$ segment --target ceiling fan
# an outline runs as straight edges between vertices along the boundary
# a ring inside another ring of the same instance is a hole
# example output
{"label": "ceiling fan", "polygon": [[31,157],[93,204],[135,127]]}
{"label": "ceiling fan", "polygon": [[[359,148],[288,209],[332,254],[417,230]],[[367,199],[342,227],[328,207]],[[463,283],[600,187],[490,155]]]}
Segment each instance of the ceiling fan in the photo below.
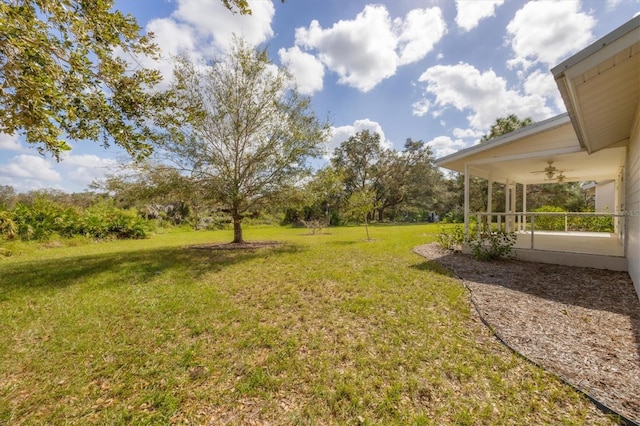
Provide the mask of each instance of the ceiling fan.
{"label": "ceiling fan", "polygon": [[550,180],[554,179],[555,172],[559,170],[554,166],[553,167],[553,162],[554,161],[551,160],[547,161],[548,166],[542,170],[534,171],[530,172],[534,174],[539,174],[544,173],[547,179]]}
{"label": "ceiling fan", "polygon": [[559,171],[557,176],[555,176],[555,181],[556,179],[559,183],[563,183],[566,177],[563,173],[563,171]]}

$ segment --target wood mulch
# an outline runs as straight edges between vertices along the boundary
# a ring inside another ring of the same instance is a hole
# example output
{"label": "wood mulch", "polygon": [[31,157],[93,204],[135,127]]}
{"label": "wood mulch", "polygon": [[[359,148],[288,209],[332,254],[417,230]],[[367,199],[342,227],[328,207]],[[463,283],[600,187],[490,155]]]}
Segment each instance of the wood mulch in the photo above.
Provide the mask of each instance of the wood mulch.
{"label": "wood mulch", "polygon": [[416,253],[447,267],[463,280],[479,313],[499,338],[516,351],[626,418],[640,424],[640,303],[629,275],[623,272],[535,263],[515,260],[502,260],[491,262],[477,261],[470,255],[444,250],[434,243],[414,248]]}
{"label": "wood mulch", "polygon": [[242,243],[215,243],[196,245],[188,247],[194,249],[217,250],[247,250],[263,248],[277,247],[282,245],[282,242],[272,241],[246,241]]}

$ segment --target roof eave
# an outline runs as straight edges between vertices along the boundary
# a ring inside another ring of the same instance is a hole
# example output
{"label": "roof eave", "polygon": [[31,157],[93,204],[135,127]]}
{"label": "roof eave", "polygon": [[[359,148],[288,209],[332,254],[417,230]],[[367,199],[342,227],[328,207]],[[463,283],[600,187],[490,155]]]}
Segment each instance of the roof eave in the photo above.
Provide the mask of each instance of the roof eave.
{"label": "roof eave", "polygon": [[483,143],[472,146],[435,160],[437,166],[446,168],[446,164],[461,160],[462,158],[482,152],[500,146],[508,144],[520,139],[550,130],[563,125],[571,120],[567,112],[559,115],[530,125]]}
{"label": "roof eave", "polygon": [[579,105],[575,89],[570,80],[588,68],[594,66],[594,62],[600,62],[606,57],[610,56],[605,49],[609,49],[612,44],[618,45],[636,42],[637,35],[632,34],[640,28],[640,14],[613,31],[559,64],[551,70],[576,133],[580,145],[590,153],[594,151],[589,139]]}

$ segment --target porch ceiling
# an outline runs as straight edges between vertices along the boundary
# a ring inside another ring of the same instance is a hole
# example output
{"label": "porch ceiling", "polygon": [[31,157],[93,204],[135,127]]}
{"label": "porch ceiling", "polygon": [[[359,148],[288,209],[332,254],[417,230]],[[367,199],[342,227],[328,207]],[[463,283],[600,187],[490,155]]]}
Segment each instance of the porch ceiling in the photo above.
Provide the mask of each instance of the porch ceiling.
{"label": "porch ceiling", "polygon": [[625,162],[626,149],[624,145],[611,147],[589,154],[585,148],[581,147],[568,116],[565,114],[509,134],[502,138],[478,145],[437,160],[436,165],[463,173],[467,164],[471,175],[503,183],[508,179],[519,183],[528,184],[555,183],[557,179],[548,179],[544,172],[550,160],[555,168],[554,178],[562,172],[565,177],[564,182],[613,180],[617,178]]}
{"label": "porch ceiling", "polygon": [[636,113],[640,103],[640,15],[582,51],[552,69],[556,81],[576,131],[579,142],[590,153],[614,145],[627,145]]}
{"label": "porch ceiling", "polygon": [[544,169],[549,165],[547,161],[553,161],[552,165],[556,168],[555,177],[561,172],[565,177],[564,182],[589,181],[602,181],[617,178],[625,161],[626,147],[618,147],[601,150],[595,153],[589,154],[585,151],[562,154],[546,154],[540,155],[534,154],[521,158],[497,157],[490,160],[481,160],[474,162],[469,162],[470,174],[497,182],[503,182],[507,179],[525,184],[558,183],[557,178],[549,179],[545,176]]}

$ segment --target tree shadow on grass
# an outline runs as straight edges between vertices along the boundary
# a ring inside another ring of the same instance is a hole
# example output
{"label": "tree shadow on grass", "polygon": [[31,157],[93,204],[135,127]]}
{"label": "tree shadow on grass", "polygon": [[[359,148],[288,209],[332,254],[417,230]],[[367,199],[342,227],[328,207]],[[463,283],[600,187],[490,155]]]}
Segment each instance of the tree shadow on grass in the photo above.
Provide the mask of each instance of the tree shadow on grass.
{"label": "tree shadow on grass", "polygon": [[455,277],[455,274],[451,270],[439,263],[435,261],[428,261],[415,264],[410,266],[410,267],[417,270],[422,271],[432,272],[452,277]]}
{"label": "tree shadow on grass", "polygon": [[105,287],[131,285],[140,285],[162,274],[171,272],[184,274],[195,280],[207,273],[219,271],[234,264],[245,262],[258,257],[273,256],[301,251],[301,247],[289,244],[275,247],[241,250],[210,250],[202,249],[196,250],[186,247],[167,248],[130,251],[91,255],[73,255],[63,258],[27,261],[0,265],[0,302],[8,300],[17,295],[53,291],[87,281],[94,278],[104,277],[100,285]]}

